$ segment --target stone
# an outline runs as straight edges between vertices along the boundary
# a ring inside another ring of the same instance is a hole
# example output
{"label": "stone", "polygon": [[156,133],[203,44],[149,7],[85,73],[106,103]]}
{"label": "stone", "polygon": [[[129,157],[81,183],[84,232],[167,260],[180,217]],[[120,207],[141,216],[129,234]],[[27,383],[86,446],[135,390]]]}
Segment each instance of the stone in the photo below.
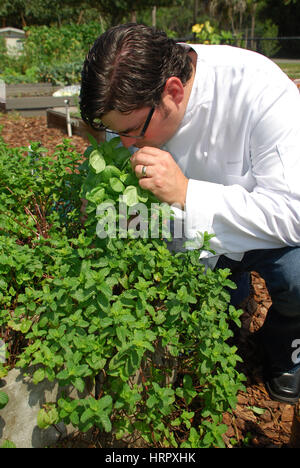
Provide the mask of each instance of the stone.
{"label": "stone", "polygon": [[40,429],[37,424],[37,416],[39,411],[46,402],[56,402],[59,398],[62,392],[66,392],[73,398],[82,398],[90,394],[87,388],[86,394],[80,394],[73,388],[59,387],[57,381],[50,382],[46,379],[38,384],[33,384],[30,378],[25,376],[23,371],[18,369],[12,369],[5,378],[0,380],[0,386],[1,390],[7,393],[9,398],[9,402],[0,412],[0,448],[5,440],[9,440],[15,444],[16,448],[43,448],[55,444],[59,438],[70,434],[76,429],[72,426],[67,426],[63,423],[44,429]]}

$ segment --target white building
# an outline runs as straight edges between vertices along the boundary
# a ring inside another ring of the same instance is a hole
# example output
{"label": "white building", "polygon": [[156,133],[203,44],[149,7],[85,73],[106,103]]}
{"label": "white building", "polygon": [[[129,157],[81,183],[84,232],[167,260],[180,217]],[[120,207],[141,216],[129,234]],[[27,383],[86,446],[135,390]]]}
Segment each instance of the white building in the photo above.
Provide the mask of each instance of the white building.
{"label": "white building", "polygon": [[6,27],[4,28],[0,28],[0,37],[4,37],[6,46],[7,52],[10,55],[16,55],[20,53],[23,49],[23,44],[25,37],[25,32],[22,30],[16,28],[10,27]]}

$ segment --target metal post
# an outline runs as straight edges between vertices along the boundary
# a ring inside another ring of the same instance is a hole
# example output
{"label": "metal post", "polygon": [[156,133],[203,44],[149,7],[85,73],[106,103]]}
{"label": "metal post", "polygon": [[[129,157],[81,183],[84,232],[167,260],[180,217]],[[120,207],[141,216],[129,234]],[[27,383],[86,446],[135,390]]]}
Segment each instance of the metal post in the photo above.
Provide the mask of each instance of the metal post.
{"label": "metal post", "polygon": [[64,101],[66,108],[66,117],[67,129],[67,133],[69,137],[72,137],[72,133],[71,122],[70,115],[69,102],[71,102],[67,99],[64,100]]}

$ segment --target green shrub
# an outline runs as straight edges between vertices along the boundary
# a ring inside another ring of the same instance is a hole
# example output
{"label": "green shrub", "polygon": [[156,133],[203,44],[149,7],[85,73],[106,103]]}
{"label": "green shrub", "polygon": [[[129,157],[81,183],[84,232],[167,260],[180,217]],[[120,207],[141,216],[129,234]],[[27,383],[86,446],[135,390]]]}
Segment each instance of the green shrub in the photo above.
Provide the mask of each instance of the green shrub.
{"label": "green shrub", "polygon": [[102,32],[100,23],[96,22],[89,22],[91,23],[78,25],[76,24],[63,25],[59,27],[47,26],[31,26],[25,28],[26,34],[26,39],[24,47],[26,56],[32,64],[39,65],[40,60],[44,63],[67,62],[72,62],[80,56],[84,56],[96,39]]}
{"label": "green shrub", "polygon": [[[270,38],[275,38],[278,37],[278,26],[273,23],[271,19],[267,19],[265,23],[259,25],[257,29],[261,30],[261,40],[259,45],[262,53],[268,57],[273,57],[279,52],[280,48],[280,42],[276,40],[270,40]],[[263,38],[269,38],[268,40]]]}
{"label": "green shrub", "polygon": [[26,32],[26,36],[23,53],[16,57],[11,57],[6,54],[5,48],[0,45],[0,78],[9,84],[18,83],[29,83],[49,81],[55,84],[71,84],[80,81],[80,73],[85,56],[94,41],[102,32],[101,25],[97,22],[91,22],[87,24],[78,25],[74,24],[64,25],[60,27],[48,26],[33,26],[24,28]]}
{"label": "green shrub", "polygon": [[81,73],[83,64],[83,60],[78,60],[75,62],[69,62],[57,64],[46,64],[42,63],[39,67],[39,78],[41,82],[49,82],[55,85],[70,85],[75,83],[79,83],[81,79]]}
{"label": "green shrub", "polygon": [[[32,144],[30,157],[21,149],[11,150],[2,143],[0,147],[0,183],[2,187],[0,202],[0,295],[1,317],[0,325],[23,335],[28,343],[19,354],[17,366],[27,369],[36,384],[45,379],[85,392],[89,382],[96,385],[95,396],[74,398],[67,393],[56,402],[50,402],[39,412],[38,423],[41,428],[60,421],[71,423],[84,432],[95,425],[105,432],[115,431],[117,438],[138,431],[149,446],[166,447],[205,447],[224,446],[222,435],[227,429],[222,420],[223,413],[235,406],[237,393],[242,387],[243,376],[235,369],[239,358],[234,347],[227,343],[232,334],[228,324],[232,321],[239,325],[240,312],[229,306],[228,288],[235,287],[228,279],[228,270],[204,271],[199,262],[199,251],[195,250],[174,254],[169,251],[161,228],[158,238],[150,239],[130,228],[133,218],[126,217],[126,237],[124,231],[124,213],[117,211],[116,236],[97,237],[97,229],[108,214],[97,209],[102,202],[117,207],[120,195],[126,195],[128,212],[139,201],[149,208],[157,201],[150,193],[140,190],[137,179],[131,170],[128,150],[118,147],[119,139],[99,145],[94,141],[85,154],[87,160],[80,166],[80,157],[66,144],[59,148],[51,162],[44,149]],[[85,229],[80,228],[79,185],[83,185],[80,196],[88,200]],[[209,236],[203,235],[204,248],[208,248]],[[158,223],[159,213],[154,211]]]}
{"label": "green shrub", "polygon": [[198,43],[211,44],[226,44],[233,45],[237,43],[237,42],[241,40],[241,34],[233,35],[231,31],[223,30],[218,30],[210,24],[208,20],[201,24],[197,24],[193,25],[192,30],[196,39]]}

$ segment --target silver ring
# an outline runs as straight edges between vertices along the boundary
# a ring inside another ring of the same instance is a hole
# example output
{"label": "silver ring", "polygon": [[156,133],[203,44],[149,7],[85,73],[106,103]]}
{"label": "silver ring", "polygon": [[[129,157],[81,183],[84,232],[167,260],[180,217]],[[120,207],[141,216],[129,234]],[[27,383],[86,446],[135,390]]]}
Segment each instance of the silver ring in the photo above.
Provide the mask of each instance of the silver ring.
{"label": "silver ring", "polygon": [[146,174],[147,168],[148,167],[144,166],[143,165],[142,169],[141,173],[142,171],[142,176],[145,177],[146,177]]}

